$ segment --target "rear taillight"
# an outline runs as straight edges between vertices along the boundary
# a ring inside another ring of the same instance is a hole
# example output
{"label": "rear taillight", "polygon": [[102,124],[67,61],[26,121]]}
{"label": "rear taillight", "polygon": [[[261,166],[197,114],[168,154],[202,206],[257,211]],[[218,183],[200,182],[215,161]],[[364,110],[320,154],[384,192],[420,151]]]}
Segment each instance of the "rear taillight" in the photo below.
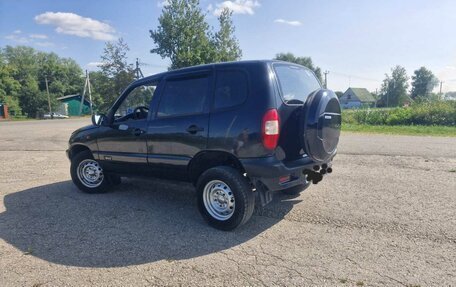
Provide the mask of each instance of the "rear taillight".
{"label": "rear taillight", "polygon": [[262,126],[262,138],[264,147],[271,150],[276,149],[279,138],[280,133],[279,130],[279,117],[278,113],[276,109],[272,109],[267,111],[263,117]]}

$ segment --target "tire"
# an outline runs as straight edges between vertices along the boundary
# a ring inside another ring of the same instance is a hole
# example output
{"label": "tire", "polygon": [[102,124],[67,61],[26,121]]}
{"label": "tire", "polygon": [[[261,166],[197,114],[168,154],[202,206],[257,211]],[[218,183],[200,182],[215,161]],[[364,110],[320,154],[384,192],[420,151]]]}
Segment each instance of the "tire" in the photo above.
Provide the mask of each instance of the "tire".
{"label": "tire", "polygon": [[288,195],[297,195],[299,194],[306,189],[311,185],[311,182],[307,182],[306,184],[302,184],[295,186],[291,187],[287,189],[282,190],[281,192]]}
{"label": "tire", "polygon": [[251,187],[247,179],[239,173],[239,171],[233,168],[225,166],[210,168],[202,174],[198,179],[196,187],[197,189],[197,203],[199,211],[208,224],[213,227],[222,230],[228,231],[244,224],[249,220],[253,213],[255,202],[255,197]]}
{"label": "tire", "polygon": [[[90,151],[82,151],[74,156],[71,161],[71,165],[70,170],[72,180],[75,185],[83,192],[92,194],[97,193],[104,193],[108,191],[111,184],[108,179],[108,175],[105,175],[101,167],[98,163],[93,157]],[[93,174],[88,175],[84,172],[86,171]]]}

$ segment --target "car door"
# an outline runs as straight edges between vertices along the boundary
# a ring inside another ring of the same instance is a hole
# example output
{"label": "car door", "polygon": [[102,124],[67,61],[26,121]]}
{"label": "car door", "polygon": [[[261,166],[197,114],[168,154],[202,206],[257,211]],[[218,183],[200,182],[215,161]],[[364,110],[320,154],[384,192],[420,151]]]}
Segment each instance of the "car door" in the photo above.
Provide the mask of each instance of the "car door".
{"label": "car door", "polygon": [[202,71],[165,77],[160,94],[160,100],[153,118],[149,123],[147,134],[148,158],[149,164],[158,176],[167,178],[180,179],[185,179],[188,163],[199,151],[206,149],[207,145],[209,114],[209,104],[212,87],[211,86],[213,76],[211,71]]}
{"label": "car door", "polygon": [[113,108],[110,112],[111,121],[108,125],[100,127],[101,130],[97,139],[98,149],[98,157],[105,170],[123,173],[143,173],[148,166],[147,155],[147,139],[146,135],[148,123],[151,114],[149,110],[152,106],[158,83],[157,79],[148,81],[141,81],[134,85],[128,88],[115,104]]}

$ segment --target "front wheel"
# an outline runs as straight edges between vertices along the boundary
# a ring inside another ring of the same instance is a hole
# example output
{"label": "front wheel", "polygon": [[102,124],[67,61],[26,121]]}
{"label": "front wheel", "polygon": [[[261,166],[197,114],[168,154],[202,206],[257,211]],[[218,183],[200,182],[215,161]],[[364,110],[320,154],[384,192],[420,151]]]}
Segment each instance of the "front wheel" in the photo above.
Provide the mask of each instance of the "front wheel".
{"label": "front wheel", "polygon": [[75,185],[82,191],[88,193],[102,193],[107,192],[111,185],[108,177],[110,176],[105,174],[102,168],[99,164],[93,157],[90,151],[84,151],[77,154],[72,158],[71,163],[70,171],[72,180]]}
{"label": "front wheel", "polygon": [[223,230],[232,230],[248,221],[253,214],[255,199],[254,194],[247,179],[239,173],[236,169],[225,166],[220,166],[205,171],[199,178],[197,184],[197,200],[198,208],[204,219],[213,227]]}

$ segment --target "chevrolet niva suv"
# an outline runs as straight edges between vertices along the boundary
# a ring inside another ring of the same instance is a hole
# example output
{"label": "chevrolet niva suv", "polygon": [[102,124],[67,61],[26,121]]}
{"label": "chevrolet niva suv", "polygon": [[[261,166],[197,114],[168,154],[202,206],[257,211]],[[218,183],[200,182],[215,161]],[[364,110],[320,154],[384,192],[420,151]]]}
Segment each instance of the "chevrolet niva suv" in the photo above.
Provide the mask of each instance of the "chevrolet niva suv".
{"label": "chevrolet niva suv", "polygon": [[113,185],[120,184],[122,176],[146,176],[193,182],[197,191],[197,205],[201,214],[211,226],[224,230],[231,230],[247,222],[253,213],[256,197],[263,206],[272,200],[272,192],[278,191],[295,194],[322,180],[323,175],[332,172],[331,164],[336,152],[340,134],[341,116],[339,101],[334,92],[322,88],[314,73],[305,67],[287,62],[275,61],[241,61],[191,67],[157,74],[132,82],[115,102],[107,114],[92,116],[92,125],[77,130],[70,137],[67,153],[71,163],[71,176],[74,183],[82,192],[93,193],[106,192]]}

